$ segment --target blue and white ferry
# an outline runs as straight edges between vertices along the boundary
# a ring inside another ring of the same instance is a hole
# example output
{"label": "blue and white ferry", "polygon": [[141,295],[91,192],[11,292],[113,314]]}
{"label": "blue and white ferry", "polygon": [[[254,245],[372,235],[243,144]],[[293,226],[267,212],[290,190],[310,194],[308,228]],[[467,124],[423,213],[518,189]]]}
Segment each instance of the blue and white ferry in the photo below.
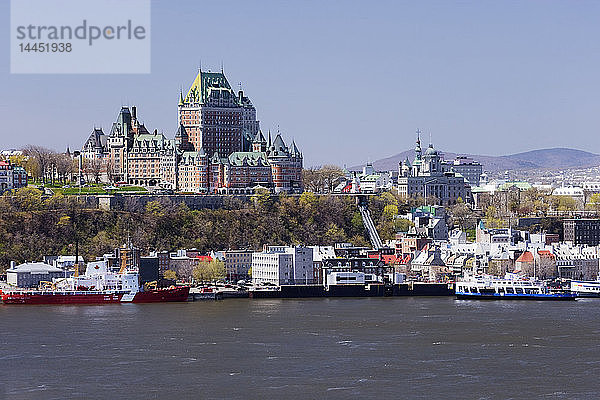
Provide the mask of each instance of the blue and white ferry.
{"label": "blue and white ferry", "polygon": [[521,300],[576,300],[577,294],[570,291],[550,290],[543,282],[534,280],[529,278],[524,278],[516,274],[507,274],[504,278],[500,278],[488,275],[471,277],[461,281],[457,281],[455,292],[457,299]]}

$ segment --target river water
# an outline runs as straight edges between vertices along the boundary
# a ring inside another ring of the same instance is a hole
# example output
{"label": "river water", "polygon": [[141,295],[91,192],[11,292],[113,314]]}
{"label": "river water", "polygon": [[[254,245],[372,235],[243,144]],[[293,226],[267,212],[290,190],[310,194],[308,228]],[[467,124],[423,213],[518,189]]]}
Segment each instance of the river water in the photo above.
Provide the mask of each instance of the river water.
{"label": "river water", "polygon": [[600,398],[600,300],[579,300],[575,302],[489,301],[458,301],[451,298],[397,298],[304,299],[235,299],[176,304],[135,304],[88,306],[0,306],[0,399],[271,399],[372,398],[465,399]]}

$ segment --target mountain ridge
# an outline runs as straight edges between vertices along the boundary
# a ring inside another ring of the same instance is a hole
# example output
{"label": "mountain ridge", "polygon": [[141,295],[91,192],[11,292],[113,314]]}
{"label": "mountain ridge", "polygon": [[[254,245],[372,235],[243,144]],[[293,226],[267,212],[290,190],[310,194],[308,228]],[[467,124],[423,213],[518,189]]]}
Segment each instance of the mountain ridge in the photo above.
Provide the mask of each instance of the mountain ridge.
{"label": "mountain ridge", "polygon": [[[585,168],[600,165],[600,154],[597,154],[582,150],[569,148],[548,148],[544,149],[537,149],[513,154],[498,156],[493,156],[440,151],[443,155],[445,160],[453,160],[457,155],[469,157],[482,164],[484,171],[493,172],[508,170],[560,169],[575,168]],[[396,169],[400,161],[408,158],[411,162],[414,158],[414,149],[410,149],[394,155],[373,162],[374,169],[382,171]],[[362,168],[364,164],[347,168],[350,170],[358,170]]]}

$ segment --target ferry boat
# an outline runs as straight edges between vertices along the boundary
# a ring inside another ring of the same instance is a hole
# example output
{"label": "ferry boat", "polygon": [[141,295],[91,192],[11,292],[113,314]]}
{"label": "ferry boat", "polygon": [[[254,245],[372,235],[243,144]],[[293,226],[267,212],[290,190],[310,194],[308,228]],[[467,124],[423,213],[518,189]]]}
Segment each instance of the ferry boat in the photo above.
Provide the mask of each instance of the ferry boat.
{"label": "ferry boat", "polygon": [[575,293],[579,297],[600,297],[600,281],[571,281],[570,286],[571,291]]}
{"label": "ferry boat", "polygon": [[136,303],[179,302],[187,301],[190,288],[186,286],[163,288],[157,288],[155,284],[140,288],[138,272],[120,272],[116,273],[108,271],[106,262],[94,262],[88,264],[84,275],[59,279],[55,279],[51,282],[42,282],[37,290],[18,289],[0,292],[3,304],[102,304],[131,302]]}
{"label": "ferry boat", "polygon": [[462,281],[457,281],[455,292],[457,299],[479,299],[502,300],[575,300],[577,295],[570,291],[551,290],[543,282],[521,277],[515,274],[507,274],[504,278],[500,278],[491,276],[483,276],[471,277]]}

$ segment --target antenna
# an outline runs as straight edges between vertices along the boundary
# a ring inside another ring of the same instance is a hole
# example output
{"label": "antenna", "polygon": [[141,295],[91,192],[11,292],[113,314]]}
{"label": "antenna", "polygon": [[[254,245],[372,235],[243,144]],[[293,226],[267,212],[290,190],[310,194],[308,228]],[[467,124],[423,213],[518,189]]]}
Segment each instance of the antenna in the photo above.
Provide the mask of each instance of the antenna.
{"label": "antenna", "polygon": [[429,144],[432,144],[432,135],[430,130],[429,133]]}

